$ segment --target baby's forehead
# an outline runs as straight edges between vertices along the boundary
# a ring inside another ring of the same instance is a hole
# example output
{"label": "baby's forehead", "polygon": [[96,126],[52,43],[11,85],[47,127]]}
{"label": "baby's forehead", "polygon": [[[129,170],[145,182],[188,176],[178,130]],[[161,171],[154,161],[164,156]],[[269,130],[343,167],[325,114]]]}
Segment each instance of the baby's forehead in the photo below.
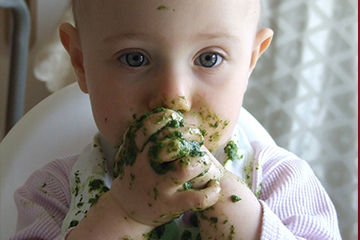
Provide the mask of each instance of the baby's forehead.
{"label": "baby's forehead", "polygon": [[[108,5],[113,1],[105,0],[72,0],[73,10],[74,14],[75,22],[79,22],[79,21],[88,19],[92,15],[92,11],[101,9]],[[240,3],[241,9],[243,13],[245,9],[247,15],[251,16],[251,21],[256,21],[256,26],[260,18],[261,6],[261,0],[235,0]],[[172,9],[166,7],[166,5],[179,0],[167,0],[163,1],[157,0],[139,0],[142,1],[148,1],[157,2],[158,6],[158,10],[176,10]],[[121,5],[121,7],[125,8],[127,7],[126,0],[117,0],[117,6]],[[183,0],[182,4],[185,4],[189,6],[193,5],[195,0]],[[224,4],[228,4],[226,0],[213,0],[216,1],[224,1]],[[203,1],[205,5],[209,0],[199,0],[197,1]]]}

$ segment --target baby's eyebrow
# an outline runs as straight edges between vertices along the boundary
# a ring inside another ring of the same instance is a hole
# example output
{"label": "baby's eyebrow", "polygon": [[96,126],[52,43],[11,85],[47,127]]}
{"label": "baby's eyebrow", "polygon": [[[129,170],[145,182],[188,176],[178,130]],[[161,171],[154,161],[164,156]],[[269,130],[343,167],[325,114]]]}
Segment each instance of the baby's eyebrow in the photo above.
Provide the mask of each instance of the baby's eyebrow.
{"label": "baby's eyebrow", "polygon": [[239,40],[239,38],[233,35],[226,32],[217,32],[213,33],[200,33],[194,36],[191,40],[195,40],[194,41],[198,40],[209,39],[209,40],[214,39],[220,39],[235,40]]}
{"label": "baby's eyebrow", "polygon": [[144,39],[144,40],[152,38],[151,36],[144,33],[124,32],[126,33],[121,33],[107,37],[102,40],[105,43],[107,43],[121,39],[128,40],[133,40]]}
{"label": "baby's eyebrow", "polygon": [[[147,40],[155,38],[157,38],[157,36],[152,36],[144,33],[138,32],[124,32],[126,33],[121,33],[104,38],[103,41],[105,43],[109,43],[120,39],[125,40],[139,40],[139,39],[143,40]],[[240,39],[239,38],[227,32],[221,32],[207,33],[203,32],[205,33],[199,33],[189,39],[192,41],[206,40],[221,39],[222,39],[234,41],[238,41]]]}

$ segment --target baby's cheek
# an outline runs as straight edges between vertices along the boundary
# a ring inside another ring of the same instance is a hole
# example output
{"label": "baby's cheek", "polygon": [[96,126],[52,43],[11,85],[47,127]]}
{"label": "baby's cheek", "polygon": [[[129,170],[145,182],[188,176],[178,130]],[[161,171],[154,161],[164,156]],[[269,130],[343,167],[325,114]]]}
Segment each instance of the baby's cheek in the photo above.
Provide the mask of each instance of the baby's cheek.
{"label": "baby's cheek", "polygon": [[230,137],[236,123],[236,120],[228,115],[227,117],[218,115],[217,113],[211,111],[206,108],[202,108],[198,110],[194,110],[190,112],[185,114],[184,118],[186,123],[190,123],[193,124],[199,128],[204,136],[205,140],[205,145],[210,151],[214,151],[220,146],[226,143]]}
{"label": "baby's cheek", "polygon": [[97,112],[97,116],[94,112],[94,116],[96,124],[98,128],[98,129],[106,140],[110,143],[115,146],[118,146],[120,143],[127,128],[131,122],[132,121],[125,116],[120,116],[112,114],[103,110],[99,110],[102,112]]}
{"label": "baby's cheek", "polygon": [[230,139],[231,135],[231,131],[233,128],[231,123],[230,120],[220,120],[220,124],[219,125],[211,123],[209,124],[204,124],[203,127],[206,131],[204,136],[205,140],[205,145],[211,152],[215,150],[220,146],[224,144]]}

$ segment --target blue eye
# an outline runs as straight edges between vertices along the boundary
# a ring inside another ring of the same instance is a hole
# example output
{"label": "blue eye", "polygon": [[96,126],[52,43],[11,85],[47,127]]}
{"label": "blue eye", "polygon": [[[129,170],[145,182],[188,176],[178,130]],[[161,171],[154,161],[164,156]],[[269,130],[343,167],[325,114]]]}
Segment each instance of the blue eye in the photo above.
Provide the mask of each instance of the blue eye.
{"label": "blue eye", "polygon": [[216,66],[221,63],[223,59],[219,54],[212,52],[205,52],[198,57],[195,62],[198,65],[200,65],[204,67],[209,68]]}
{"label": "blue eye", "polygon": [[146,57],[142,53],[138,52],[131,52],[129,53],[128,53],[121,55],[118,59],[120,62],[131,67],[139,67],[144,65],[147,64],[148,61]]}

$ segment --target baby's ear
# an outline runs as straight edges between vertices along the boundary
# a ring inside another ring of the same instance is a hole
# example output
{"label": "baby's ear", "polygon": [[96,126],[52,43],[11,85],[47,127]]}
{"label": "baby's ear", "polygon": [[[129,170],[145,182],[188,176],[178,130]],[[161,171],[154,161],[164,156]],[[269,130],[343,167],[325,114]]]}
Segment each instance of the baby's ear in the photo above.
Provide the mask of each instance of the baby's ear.
{"label": "baby's ear", "polygon": [[272,40],[273,36],[273,32],[271,29],[267,28],[264,28],[257,32],[254,42],[253,48],[250,65],[250,73],[253,70],[257,62],[260,57],[266,50],[269,46]]}
{"label": "baby's ear", "polygon": [[84,93],[88,93],[85,77],[85,74],[83,62],[83,56],[79,37],[77,29],[70,24],[68,23],[64,23],[60,25],[59,32],[60,39],[64,47],[68,53],[70,57],[73,68],[78,79],[78,83],[80,87],[80,88]]}

